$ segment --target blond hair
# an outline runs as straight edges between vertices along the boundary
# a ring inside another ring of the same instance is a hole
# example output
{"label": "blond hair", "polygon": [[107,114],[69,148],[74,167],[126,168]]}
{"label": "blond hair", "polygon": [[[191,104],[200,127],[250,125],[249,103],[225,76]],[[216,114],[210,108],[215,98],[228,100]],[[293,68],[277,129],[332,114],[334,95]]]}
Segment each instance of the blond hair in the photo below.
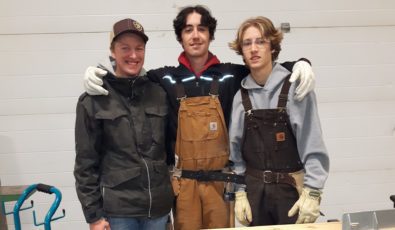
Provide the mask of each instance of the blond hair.
{"label": "blond hair", "polygon": [[283,38],[283,34],[280,30],[275,28],[271,20],[267,18],[262,16],[252,18],[248,19],[241,24],[237,32],[236,39],[229,43],[229,47],[233,50],[239,55],[243,55],[242,48],[242,43],[244,34],[246,30],[250,27],[254,27],[258,29],[264,38],[270,41],[272,52],[272,60],[275,61],[278,57],[281,50],[281,42]]}

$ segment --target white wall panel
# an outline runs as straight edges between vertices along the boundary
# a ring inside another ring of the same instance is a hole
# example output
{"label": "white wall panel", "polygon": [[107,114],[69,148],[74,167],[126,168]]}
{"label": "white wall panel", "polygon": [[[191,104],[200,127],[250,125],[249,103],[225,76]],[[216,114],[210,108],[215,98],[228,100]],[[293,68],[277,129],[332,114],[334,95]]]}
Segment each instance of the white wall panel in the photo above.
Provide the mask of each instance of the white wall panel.
{"label": "white wall panel", "polygon": [[348,102],[336,103],[338,102],[330,103],[320,103],[319,106],[320,119],[333,118],[337,118],[354,117],[352,116],[361,117],[375,117],[384,115],[391,116],[395,115],[395,102],[391,101],[387,101],[381,100],[383,101],[370,101],[352,102]]}
{"label": "white wall panel", "polygon": [[43,152],[25,153],[21,153],[13,154],[15,153],[3,154],[0,155],[0,161],[7,162],[7,165],[3,165],[0,169],[0,175],[11,174],[33,174],[48,173],[65,172],[69,172],[73,170],[73,168],[75,157],[75,151],[58,151],[56,152]]}
{"label": "white wall panel", "polygon": [[[395,138],[393,134],[389,136],[380,136],[366,137],[332,138],[326,138],[326,145],[330,153],[331,160],[340,159],[344,157],[348,158],[351,157],[366,157],[370,156],[373,161],[375,156],[379,157],[388,156],[393,156],[395,151]],[[346,168],[336,169],[338,170],[349,171],[347,167]],[[337,167],[336,164],[332,164],[332,167]],[[367,132],[368,128],[364,130]],[[363,126],[363,124],[360,125]]]}
{"label": "white wall panel", "polygon": [[[28,185],[32,184],[41,183],[52,185],[60,188],[63,186],[75,186],[75,180],[72,172],[64,172],[58,171],[55,173],[39,173],[17,174],[2,174],[1,181],[2,179],[2,185]],[[41,163],[38,161],[34,161],[38,164]],[[41,166],[45,167],[44,165]]]}
{"label": "white wall panel", "polygon": [[21,131],[38,130],[36,131],[45,130],[53,130],[68,129],[74,125],[75,118],[75,114],[41,114],[39,115],[28,115],[6,116],[0,116],[0,132],[15,131]]}
{"label": "white wall panel", "polygon": [[37,114],[41,114],[64,113],[75,113],[76,104],[79,97],[57,97],[55,96],[51,98],[36,98],[14,99],[6,99],[0,100],[1,106],[0,115],[14,115]]}
{"label": "white wall panel", "polygon": [[12,99],[30,99],[34,98],[61,97],[67,97],[79,95],[83,92],[82,82],[82,78],[83,74],[75,74],[71,75],[65,74],[41,75],[23,75],[0,77],[3,82],[7,82],[7,84],[0,84],[0,98],[7,100]]}
{"label": "white wall panel", "polygon": [[[5,34],[34,33],[60,33],[108,31],[113,22],[121,18],[132,16],[144,24],[147,30],[172,30],[172,20],[179,7],[189,4],[184,1],[149,1],[145,3],[139,2],[121,1],[117,4],[106,1],[101,1],[89,4],[87,1],[82,8],[81,3],[75,0],[75,5],[70,2],[60,3],[46,0],[33,3],[34,7],[29,8],[32,3],[26,2],[22,11],[19,5],[8,0],[4,2],[1,8],[3,12],[0,26]],[[361,26],[394,25],[390,22],[395,19],[395,14],[390,1],[383,1],[360,4],[359,1],[350,1],[346,4],[339,1],[334,1],[330,3],[315,2],[310,0],[294,2],[290,1],[246,1],[229,3],[227,0],[213,2],[209,1],[201,1],[200,3],[211,7],[213,14],[220,18],[219,29],[233,29],[237,27],[242,19],[255,15],[265,15],[276,21],[286,20],[298,27],[322,27],[345,26]],[[20,12],[15,15],[9,12]]]}
{"label": "white wall panel", "polygon": [[[48,151],[48,152],[55,151],[74,150],[74,131],[73,127],[69,127],[69,129],[57,130],[48,130],[26,131],[16,131],[0,132],[0,154],[7,153],[33,152],[37,152]],[[2,165],[5,162],[0,162]]]}

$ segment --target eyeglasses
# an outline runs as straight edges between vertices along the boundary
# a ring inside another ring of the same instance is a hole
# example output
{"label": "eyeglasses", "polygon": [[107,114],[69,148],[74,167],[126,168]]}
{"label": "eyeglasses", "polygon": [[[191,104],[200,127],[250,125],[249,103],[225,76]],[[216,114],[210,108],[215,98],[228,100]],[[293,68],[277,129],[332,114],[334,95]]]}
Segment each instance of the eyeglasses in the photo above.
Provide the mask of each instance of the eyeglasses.
{"label": "eyeglasses", "polygon": [[264,47],[265,43],[269,43],[269,41],[264,38],[258,38],[254,39],[247,39],[242,41],[241,46],[243,50],[248,50],[252,48],[252,44],[254,44],[260,49],[262,49]]}

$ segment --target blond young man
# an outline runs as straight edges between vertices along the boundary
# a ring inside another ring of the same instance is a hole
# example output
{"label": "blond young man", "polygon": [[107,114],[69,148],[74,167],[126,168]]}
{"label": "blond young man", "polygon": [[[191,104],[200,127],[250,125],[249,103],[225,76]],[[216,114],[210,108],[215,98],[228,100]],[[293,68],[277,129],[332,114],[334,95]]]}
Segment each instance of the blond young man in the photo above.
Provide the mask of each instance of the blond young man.
{"label": "blond young man", "polygon": [[300,101],[294,99],[293,95],[296,89],[296,85],[289,82],[290,72],[282,66],[275,62],[281,50],[282,33],[274,27],[271,21],[263,16],[249,19],[242,23],[237,32],[236,38],[229,46],[243,57],[244,62],[250,70],[250,74],[242,80],[240,89],[236,94],[233,101],[229,135],[230,139],[230,158],[234,163],[234,171],[239,175],[245,175],[246,188],[239,186],[236,196],[235,210],[237,219],[243,224],[250,226],[301,223],[310,223],[315,221],[321,212],[319,206],[323,187],[328,176],[329,166],[329,158],[323,140],[315,95],[312,90]]}

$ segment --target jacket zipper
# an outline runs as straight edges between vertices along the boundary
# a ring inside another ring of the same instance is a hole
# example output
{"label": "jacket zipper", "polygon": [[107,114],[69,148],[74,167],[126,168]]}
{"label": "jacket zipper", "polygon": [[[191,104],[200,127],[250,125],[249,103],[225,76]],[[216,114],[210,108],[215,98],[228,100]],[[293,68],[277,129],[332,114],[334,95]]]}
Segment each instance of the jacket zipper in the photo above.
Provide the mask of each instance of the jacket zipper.
{"label": "jacket zipper", "polygon": [[[144,163],[144,164],[146,168],[148,180],[148,188],[149,202],[148,217],[151,218],[152,201],[152,197],[150,181],[151,180],[150,177],[149,168],[147,163],[143,156],[140,154],[139,154]],[[133,86],[136,80],[135,78],[133,81],[132,79],[130,86],[133,93]],[[131,128],[131,123],[129,123],[130,125]]]}
{"label": "jacket zipper", "polygon": [[151,218],[151,214],[152,202],[152,196],[151,192],[150,179],[151,181],[150,176],[149,169],[147,163],[145,159],[141,156],[142,159],[145,165],[147,173],[148,179],[148,188],[149,200],[149,204],[148,217]]}

